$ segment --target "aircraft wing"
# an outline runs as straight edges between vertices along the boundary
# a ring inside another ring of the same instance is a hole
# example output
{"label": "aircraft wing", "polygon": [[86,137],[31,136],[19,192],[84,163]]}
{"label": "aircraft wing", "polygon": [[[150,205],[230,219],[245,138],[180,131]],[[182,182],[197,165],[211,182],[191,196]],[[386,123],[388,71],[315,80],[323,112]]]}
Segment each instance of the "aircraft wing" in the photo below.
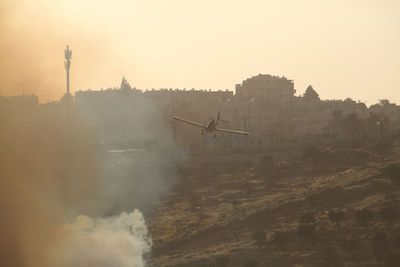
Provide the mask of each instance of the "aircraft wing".
{"label": "aircraft wing", "polygon": [[175,116],[173,118],[176,120],[189,124],[203,128],[204,128],[206,127],[202,124],[198,123],[185,119]]}
{"label": "aircraft wing", "polygon": [[234,134],[245,135],[249,135],[250,133],[248,132],[233,130],[226,129],[216,128],[215,131],[225,132]]}

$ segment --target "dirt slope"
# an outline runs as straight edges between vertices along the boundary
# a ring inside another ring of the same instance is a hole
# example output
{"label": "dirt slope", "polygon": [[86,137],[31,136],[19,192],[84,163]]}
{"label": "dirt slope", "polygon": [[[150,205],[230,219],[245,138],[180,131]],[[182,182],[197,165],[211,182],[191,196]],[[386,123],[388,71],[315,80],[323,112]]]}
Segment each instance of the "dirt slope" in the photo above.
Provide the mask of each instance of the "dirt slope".
{"label": "dirt slope", "polygon": [[[299,158],[288,163],[277,164],[261,171],[259,161],[262,155],[242,155],[242,164],[237,160],[224,161],[224,155],[191,158],[187,166],[182,167],[180,182],[165,200],[161,203],[151,222],[151,231],[154,244],[153,251],[147,262],[151,266],[316,266],[327,264],[353,266],[381,266],[397,264],[400,245],[400,229],[399,210],[400,186],[392,179],[381,174],[381,170],[389,164],[399,162],[400,147],[394,142],[392,148],[380,154],[365,150],[340,150],[328,152],[330,156],[311,161]],[[360,210],[366,208],[374,217],[364,225],[359,218]],[[389,214],[385,218],[385,208]],[[336,224],[335,213],[339,219]]]}

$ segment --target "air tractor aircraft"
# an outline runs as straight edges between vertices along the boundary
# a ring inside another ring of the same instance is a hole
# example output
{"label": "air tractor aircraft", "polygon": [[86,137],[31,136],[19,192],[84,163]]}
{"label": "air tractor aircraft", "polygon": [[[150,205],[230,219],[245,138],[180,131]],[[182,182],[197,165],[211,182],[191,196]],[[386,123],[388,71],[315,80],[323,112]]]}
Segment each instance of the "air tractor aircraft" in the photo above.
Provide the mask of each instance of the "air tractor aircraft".
{"label": "air tractor aircraft", "polygon": [[[196,126],[202,128],[202,135],[212,134],[212,133],[216,131],[229,133],[233,134],[244,135],[248,135],[251,133],[242,131],[226,129],[218,128],[218,125],[220,121],[220,112],[218,112],[216,121],[215,119],[212,119],[208,121],[209,122],[203,124],[195,122],[177,116],[173,116],[174,120],[180,121],[190,125]],[[216,137],[216,134],[214,134],[214,137]]]}

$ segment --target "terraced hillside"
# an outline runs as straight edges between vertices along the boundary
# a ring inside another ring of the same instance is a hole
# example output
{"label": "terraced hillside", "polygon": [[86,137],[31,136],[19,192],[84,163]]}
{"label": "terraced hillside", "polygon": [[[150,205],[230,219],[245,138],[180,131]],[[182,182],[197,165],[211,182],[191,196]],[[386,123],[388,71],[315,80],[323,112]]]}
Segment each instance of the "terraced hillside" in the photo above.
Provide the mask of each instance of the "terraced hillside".
{"label": "terraced hillside", "polygon": [[[193,156],[182,169],[178,185],[159,206],[151,221],[151,231],[154,244],[152,253],[147,261],[149,266],[327,266],[400,266],[400,166],[400,149],[399,140],[395,139],[381,149],[375,149],[380,144],[349,149],[341,149],[319,152],[316,157],[309,158],[298,152],[287,152],[288,161],[269,160],[277,157],[256,154],[236,156]],[[284,153],[280,158],[285,159]]]}

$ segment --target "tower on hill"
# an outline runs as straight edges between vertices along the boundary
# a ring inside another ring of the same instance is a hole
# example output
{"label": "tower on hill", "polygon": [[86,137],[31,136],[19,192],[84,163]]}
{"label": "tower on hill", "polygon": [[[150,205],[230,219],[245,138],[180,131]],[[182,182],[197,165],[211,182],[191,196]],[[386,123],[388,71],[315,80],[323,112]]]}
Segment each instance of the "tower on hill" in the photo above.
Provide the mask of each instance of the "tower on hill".
{"label": "tower on hill", "polygon": [[66,61],[64,63],[65,68],[67,77],[67,96],[68,98],[70,95],[70,91],[69,74],[70,68],[72,55],[72,51],[69,49],[69,45],[66,46],[68,47],[64,50],[65,54],[65,59]]}

